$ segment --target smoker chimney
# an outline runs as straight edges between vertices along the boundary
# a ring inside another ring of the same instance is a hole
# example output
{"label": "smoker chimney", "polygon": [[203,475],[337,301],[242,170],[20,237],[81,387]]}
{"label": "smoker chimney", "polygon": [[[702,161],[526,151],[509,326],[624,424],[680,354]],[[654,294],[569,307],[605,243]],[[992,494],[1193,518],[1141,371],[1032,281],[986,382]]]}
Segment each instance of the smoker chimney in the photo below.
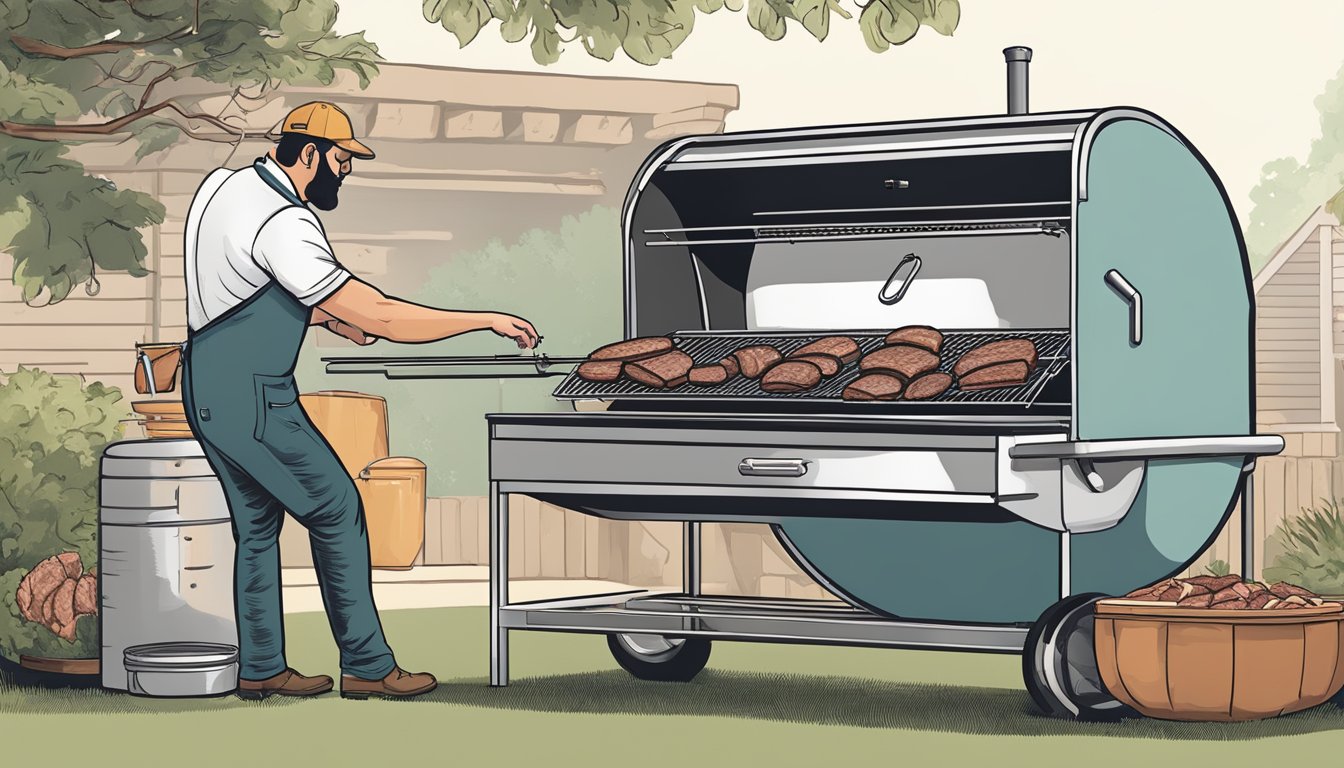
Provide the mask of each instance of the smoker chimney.
{"label": "smoker chimney", "polygon": [[1028,71],[1033,51],[1027,47],[1018,46],[1008,48],[1003,50],[1008,71],[1007,83],[1008,105],[1008,114],[1013,115],[1025,114],[1029,113],[1028,100]]}

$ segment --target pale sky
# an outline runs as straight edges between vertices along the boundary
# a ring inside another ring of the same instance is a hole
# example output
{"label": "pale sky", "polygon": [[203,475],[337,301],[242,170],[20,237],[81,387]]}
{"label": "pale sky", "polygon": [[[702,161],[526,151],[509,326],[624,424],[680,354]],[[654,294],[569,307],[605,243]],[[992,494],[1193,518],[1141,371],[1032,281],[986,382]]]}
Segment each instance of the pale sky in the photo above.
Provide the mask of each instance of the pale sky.
{"label": "pale sky", "polygon": [[590,57],[576,42],[549,68],[534,63],[527,43],[505,44],[494,21],[464,50],[449,32],[423,20],[421,0],[341,0],[337,31],[365,31],[389,61],[462,67],[734,83],[740,87],[741,108],[728,116],[727,131],[997,113],[1005,111],[1003,48],[1012,45],[1032,46],[1031,109],[1039,111],[1126,105],[1144,107],[1166,118],[1204,154],[1223,181],[1245,227],[1251,206],[1248,196],[1266,162],[1282,156],[1304,157],[1320,126],[1314,100],[1344,63],[1344,0],[1310,0],[1266,4],[1263,0],[962,0],[962,20],[954,36],[944,37],[924,27],[911,42],[877,55],[866,49],[857,25],[858,8],[852,0],[841,0],[855,20],[832,19],[831,34],[823,44],[792,23],[783,41],[771,42],[749,27],[744,11],[697,15],[696,29],[670,60],[649,68],[621,55],[609,63]]}

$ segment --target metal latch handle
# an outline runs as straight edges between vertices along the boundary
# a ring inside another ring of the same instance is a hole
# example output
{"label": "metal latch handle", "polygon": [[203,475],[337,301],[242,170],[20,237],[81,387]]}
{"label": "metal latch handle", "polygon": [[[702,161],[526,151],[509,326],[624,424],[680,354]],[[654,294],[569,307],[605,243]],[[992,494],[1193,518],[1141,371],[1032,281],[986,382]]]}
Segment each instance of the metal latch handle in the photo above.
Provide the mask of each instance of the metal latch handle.
{"label": "metal latch handle", "polygon": [[1117,270],[1111,269],[1105,275],[1105,282],[1123,298],[1129,304],[1130,328],[1130,343],[1134,346],[1140,345],[1142,341],[1142,297],[1138,290]]}
{"label": "metal latch handle", "polygon": [[[922,265],[922,260],[913,252],[901,259],[879,292],[878,299],[883,305],[893,305],[902,300]],[[901,284],[898,290],[892,295],[892,288],[901,270],[907,263],[913,263],[910,273]]]}
{"label": "metal latch handle", "polygon": [[801,477],[806,474],[809,462],[804,459],[783,459],[745,458],[738,464],[738,470],[741,475],[746,476],[781,477]]}

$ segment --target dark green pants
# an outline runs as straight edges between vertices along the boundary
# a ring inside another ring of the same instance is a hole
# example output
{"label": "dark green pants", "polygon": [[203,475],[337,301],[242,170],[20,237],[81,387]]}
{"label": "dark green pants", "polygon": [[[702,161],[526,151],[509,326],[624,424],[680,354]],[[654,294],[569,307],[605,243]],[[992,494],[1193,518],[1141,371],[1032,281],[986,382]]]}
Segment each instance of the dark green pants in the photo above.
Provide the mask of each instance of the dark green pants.
{"label": "dark green pants", "polygon": [[342,672],[366,679],[382,679],[396,664],[385,640],[372,596],[369,549],[363,509],[357,489],[334,453],[300,407],[290,359],[280,373],[264,373],[268,346],[287,342],[252,339],[240,346],[232,331],[291,325],[274,316],[297,313],[293,300],[273,286],[235,312],[220,326],[213,324],[190,339],[184,372],[184,404],[190,425],[223,486],[229,504],[237,548],[235,564],[235,599],[240,643],[241,677],[254,680],[267,678],[286,670],[280,572],[279,535],[286,510],[308,530],[323,602],[339,649]]}

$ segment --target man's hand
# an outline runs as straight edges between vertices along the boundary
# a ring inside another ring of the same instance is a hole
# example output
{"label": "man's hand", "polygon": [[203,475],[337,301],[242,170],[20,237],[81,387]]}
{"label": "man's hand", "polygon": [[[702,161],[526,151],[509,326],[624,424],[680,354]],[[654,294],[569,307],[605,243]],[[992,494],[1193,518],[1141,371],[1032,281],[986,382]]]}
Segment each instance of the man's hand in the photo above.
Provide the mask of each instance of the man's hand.
{"label": "man's hand", "polygon": [[540,338],[532,324],[525,319],[502,313],[496,313],[491,318],[490,328],[496,335],[514,340],[520,349],[530,349],[536,346]]}
{"label": "man's hand", "polygon": [[350,340],[357,344],[364,346],[370,345],[377,341],[377,337],[371,336],[366,334],[361,330],[353,326],[336,319],[332,319],[323,324],[327,330]]}

